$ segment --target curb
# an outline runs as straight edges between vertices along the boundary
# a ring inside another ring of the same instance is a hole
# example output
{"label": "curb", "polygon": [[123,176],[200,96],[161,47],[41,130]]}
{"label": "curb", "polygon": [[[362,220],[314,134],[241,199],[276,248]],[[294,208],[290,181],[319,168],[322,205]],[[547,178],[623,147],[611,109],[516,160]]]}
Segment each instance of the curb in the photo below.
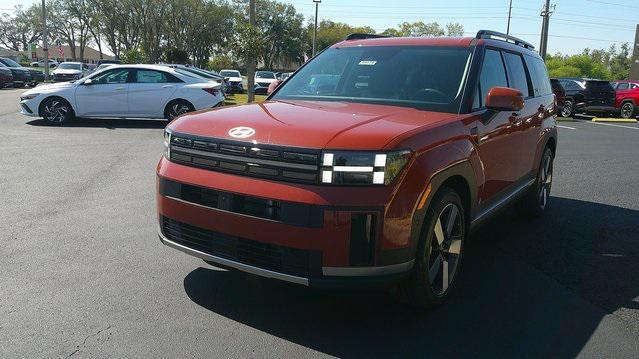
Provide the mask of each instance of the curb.
{"label": "curb", "polygon": [[632,119],[612,118],[598,118],[596,117],[591,119],[592,122],[608,122],[627,123],[636,123],[638,122],[637,119]]}
{"label": "curb", "polygon": [[557,117],[556,120],[558,122],[576,122],[576,120],[572,118]]}

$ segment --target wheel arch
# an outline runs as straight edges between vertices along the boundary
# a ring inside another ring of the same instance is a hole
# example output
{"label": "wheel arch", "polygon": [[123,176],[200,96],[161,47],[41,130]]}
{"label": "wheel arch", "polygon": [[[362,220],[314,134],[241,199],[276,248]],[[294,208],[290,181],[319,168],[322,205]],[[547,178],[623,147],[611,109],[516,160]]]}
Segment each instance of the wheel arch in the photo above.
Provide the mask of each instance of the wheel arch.
{"label": "wheel arch", "polygon": [[460,196],[464,209],[465,228],[469,231],[471,218],[475,214],[478,195],[477,177],[469,159],[463,159],[438,171],[432,175],[418,202],[412,221],[410,248],[411,253],[416,253],[418,243],[422,233],[423,226],[426,220],[426,216],[433,200],[443,188],[451,188]]}
{"label": "wheel arch", "polygon": [[65,102],[71,109],[73,116],[75,116],[77,112],[72,103],[68,99],[63,96],[57,95],[52,95],[54,94],[47,96],[38,104],[38,116],[42,117],[43,106],[46,101],[50,99],[55,98],[59,99]]}
{"label": "wheel arch", "polygon": [[169,106],[174,103],[179,101],[183,101],[187,103],[193,108],[195,108],[195,107],[192,102],[182,97],[175,97],[177,98],[173,98],[167,101],[164,107],[163,114],[166,117]]}

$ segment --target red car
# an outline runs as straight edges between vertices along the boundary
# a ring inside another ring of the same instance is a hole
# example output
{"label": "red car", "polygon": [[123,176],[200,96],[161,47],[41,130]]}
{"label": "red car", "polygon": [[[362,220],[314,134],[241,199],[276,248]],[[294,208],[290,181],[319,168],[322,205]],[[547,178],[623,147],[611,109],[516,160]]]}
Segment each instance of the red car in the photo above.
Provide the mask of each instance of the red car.
{"label": "red car", "polygon": [[[309,286],[352,286],[366,284],[396,284],[402,297],[418,306],[429,307],[443,302],[455,287],[469,232],[506,205],[518,199],[532,214],[541,215],[548,206],[557,141],[555,100],[544,63],[530,44],[504,34],[481,30],[474,38],[389,38],[356,34],[322,52],[276,89],[264,103],[234,106],[183,115],[168,125],[165,134],[165,153],[157,167],[157,204],[160,240],[167,245],[218,266]],[[317,84],[318,77],[335,79]]]}
{"label": "red car", "polygon": [[629,119],[635,118],[637,114],[637,109],[639,105],[639,81],[620,80],[611,83],[616,92],[615,107],[619,110],[619,114],[622,118]]}

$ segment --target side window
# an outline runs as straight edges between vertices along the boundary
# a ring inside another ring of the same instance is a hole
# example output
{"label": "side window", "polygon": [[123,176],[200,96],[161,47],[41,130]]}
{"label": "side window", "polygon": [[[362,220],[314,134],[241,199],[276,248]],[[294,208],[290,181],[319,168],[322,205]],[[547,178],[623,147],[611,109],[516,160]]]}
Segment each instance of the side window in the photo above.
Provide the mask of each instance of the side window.
{"label": "side window", "polygon": [[522,93],[525,98],[531,96],[529,89],[528,81],[523,61],[523,58],[519,55],[507,52],[503,52],[504,57],[508,73],[509,87],[517,89]]}
{"label": "side window", "polygon": [[617,84],[616,90],[628,90],[630,86],[629,87],[629,83],[626,83],[622,82]]}
{"label": "side window", "polygon": [[545,65],[541,59],[534,57],[526,55],[525,58],[528,69],[530,74],[533,87],[533,92],[535,97],[547,95],[552,94],[552,90],[549,79],[547,71]]}
{"label": "side window", "polygon": [[633,83],[632,85],[631,83],[631,89],[635,89],[639,88],[639,85]]}
{"label": "side window", "polygon": [[480,99],[483,104],[490,89],[494,87],[508,87],[504,64],[500,52],[495,50],[487,49],[485,53],[480,76],[479,87],[479,92],[481,95]]}
{"label": "side window", "polygon": [[164,83],[168,82],[164,72],[157,71],[151,70],[136,70],[135,83]]}
{"label": "side window", "polygon": [[126,83],[128,78],[129,70],[127,69],[116,69],[109,71],[107,71],[100,75],[92,78],[92,84],[119,84]]}
{"label": "side window", "polygon": [[182,80],[172,74],[168,73],[165,73],[166,78],[168,83],[179,83],[183,82]]}

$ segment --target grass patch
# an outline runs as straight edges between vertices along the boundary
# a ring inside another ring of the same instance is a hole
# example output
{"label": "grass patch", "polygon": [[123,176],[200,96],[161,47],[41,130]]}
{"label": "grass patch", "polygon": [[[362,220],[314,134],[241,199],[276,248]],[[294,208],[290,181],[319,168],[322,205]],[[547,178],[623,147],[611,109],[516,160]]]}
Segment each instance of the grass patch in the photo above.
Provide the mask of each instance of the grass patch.
{"label": "grass patch", "polygon": [[[228,94],[225,98],[225,105],[233,105],[246,104],[248,101],[248,95],[246,94]],[[266,98],[268,96],[260,95],[255,95],[255,102],[263,102]]]}
{"label": "grass patch", "polygon": [[556,120],[556,121],[561,122],[574,122],[576,121],[572,118],[557,117]]}

